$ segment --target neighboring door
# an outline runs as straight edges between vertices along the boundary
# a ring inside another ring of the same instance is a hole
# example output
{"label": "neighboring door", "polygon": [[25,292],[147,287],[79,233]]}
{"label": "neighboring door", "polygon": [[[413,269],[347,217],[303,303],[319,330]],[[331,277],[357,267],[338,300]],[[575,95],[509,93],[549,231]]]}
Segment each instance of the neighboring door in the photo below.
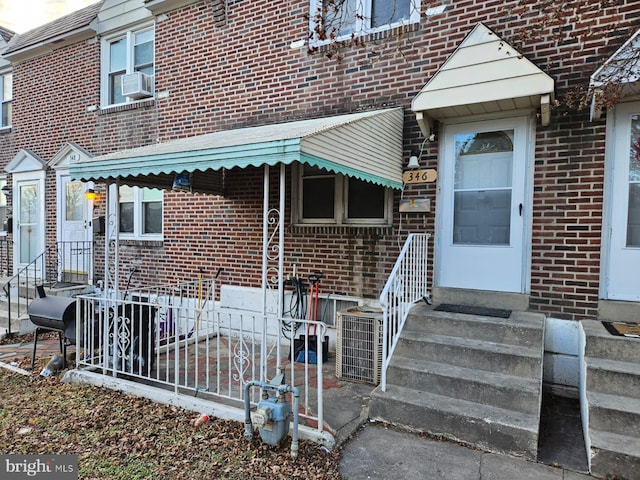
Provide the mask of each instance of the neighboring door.
{"label": "neighboring door", "polygon": [[92,210],[92,202],[84,197],[88,186],[84,183],[79,181],[72,181],[68,173],[64,172],[58,174],[58,198],[59,202],[58,215],[59,226],[58,231],[58,254],[61,264],[58,281],[62,282],[85,283],[89,281],[92,259],[92,220],[89,214]]}
{"label": "neighboring door", "polygon": [[525,234],[527,207],[525,195],[529,152],[529,122],[527,116],[502,120],[445,125],[440,171],[437,243],[437,285],[443,287],[524,293],[526,288],[526,260],[529,251],[525,246],[529,236]]}
{"label": "neighboring door", "polygon": [[[42,203],[42,180],[18,180],[16,183],[17,195],[13,194],[16,200],[15,211],[17,215],[17,221],[14,230],[14,242],[18,268],[23,268],[32,262],[44,252],[44,221]],[[41,262],[36,262],[33,267],[37,277],[42,278],[40,268]]]}
{"label": "neighboring door", "polygon": [[609,145],[611,154],[609,191],[608,199],[610,203],[608,210],[610,214],[609,225],[608,260],[606,269],[605,290],[605,298],[616,300],[640,301],[640,232],[640,103],[618,105],[614,114],[613,144]]}

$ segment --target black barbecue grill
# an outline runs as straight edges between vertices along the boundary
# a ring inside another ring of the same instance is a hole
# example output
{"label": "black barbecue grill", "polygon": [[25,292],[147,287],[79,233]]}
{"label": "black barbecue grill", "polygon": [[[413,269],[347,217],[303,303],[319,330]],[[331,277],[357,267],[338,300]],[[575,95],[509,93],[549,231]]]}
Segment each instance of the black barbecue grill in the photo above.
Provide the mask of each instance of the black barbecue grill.
{"label": "black barbecue grill", "polygon": [[43,286],[37,287],[39,297],[33,300],[28,308],[28,314],[31,321],[36,327],[32,357],[32,368],[34,367],[38,338],[39,334],[48,331],[55,331],[59,333],[60,347],[65,363],[66,361],[66,347],[75,342],[76,302],[76,298],[53,296],[47,296]]}

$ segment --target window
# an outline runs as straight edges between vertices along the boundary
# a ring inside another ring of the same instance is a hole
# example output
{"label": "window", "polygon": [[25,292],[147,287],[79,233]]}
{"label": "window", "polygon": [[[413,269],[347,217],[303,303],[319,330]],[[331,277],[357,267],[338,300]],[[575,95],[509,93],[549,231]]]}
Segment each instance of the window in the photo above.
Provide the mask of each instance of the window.
{"label": "window", "polygon": [[102,50],[103,56],[102,101],[103,105],[111,105],[122,104],[133,100],[132,98],[124,96],[122,92],[122,80],[124,75],[136,72],[140,72],[150,76],[154,76],[154,30],[153,27],[130,32],[103,40]]}
{"label": "window", "polygon": [[388,188],[339,174],[332,173],[325,170],[305,165],[298,168],[298,199],[295,203],[294,216],[294,223],[311,224],[351,224],[374,225],[389,225],[391,220],[390,216],[392,196]]}
{"label": "window", "polygon": [[1,107],[0,128],[10,127],[12,123],[12,73],[5,73],[0,75],[0,93]]}
{"label": "window", "polygon": [[317,41],[321,42],[335,39],[339,40],[352,36],[356,36],[392,28],[404,24],[417,23],[420,19],[420,0],[311,0],[311,15],[312,21],[311,30],[315,32]]}
{"label": "window", "polygon": [[162,240],[163,207],[163,195],[162,190],[146,188],[124,186],[120,186],[119,195],[119,233],[121,238],[127,238],[151,240]]}

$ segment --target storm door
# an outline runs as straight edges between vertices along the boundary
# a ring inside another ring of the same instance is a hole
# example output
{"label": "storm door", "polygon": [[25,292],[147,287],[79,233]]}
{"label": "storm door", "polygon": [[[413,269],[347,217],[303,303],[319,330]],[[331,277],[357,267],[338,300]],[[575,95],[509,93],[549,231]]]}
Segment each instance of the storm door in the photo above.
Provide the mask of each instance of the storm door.
{"label": "storm door", "polygon": [[436,248],[438,252],[437,271],[437,284],[442,287],[486,290],[523,293],[525,288],[525,234],[527,151],[527,117],[506,120],[445,126],[444,141],[441,162],[440,204]]}
{"label": "storm door", "polygon": [[37,278],[42,278],[41,266],[42,262],[31,263],[44,252],[44,221],[42,199],[42,182],[38,180],[23,180],[16,182],[17,195],[13,195],[17,202],[14,210],[17,214],[17,220],[14,230],[14,247],[16,251],[16,265],[20,269],[30,265]]}
{"label": "storm door", "polygon": [[87,185],[80,181],[72,181],[67,172],[63,172],[59,175],[58,182],[59,190],[58,199],[60,203],[58,210],[59,221],[58,242],[58,255],[60,263],[60,269],[58,276],[58,282],[87,283],[92,262],[92,219],[89,213],[92,209],[92,201],[86,198]]}
{"label": "storm door", "polygon": [[633,103],[616,107],[613,139],[613,143],[610,147],[611,161],[609,168],[611,175],[609,197],[610,207],[606,210],[610,211],[608,252],[605,285],[605,298],[616,300],[640,301],[640,241],[640,104]]}

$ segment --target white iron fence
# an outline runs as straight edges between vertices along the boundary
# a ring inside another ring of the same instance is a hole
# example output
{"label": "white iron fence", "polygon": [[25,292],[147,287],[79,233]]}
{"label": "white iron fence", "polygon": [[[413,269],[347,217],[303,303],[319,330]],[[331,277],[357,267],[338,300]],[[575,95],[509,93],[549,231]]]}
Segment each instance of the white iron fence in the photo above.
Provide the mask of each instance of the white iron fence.
{"label": "white iron fence", "polygon": [[410,310],[413,304],[423,299],[429,303],[427,262],[428,256],[428,242],[431,234],[409,234],[407,239],[380,296],[380,302],[383,313],[383,333],[382,356],[381,387],[382,391],[386,391],[386,375],[389,364]]}
{"label": "white iron fence", "polygon": [[[300,419],[321,433],[324,429],[322,395],[322,341],[326,332],[325,323],[306,320],[295,320],[299,331],[314,331],[315,336],[308,335],[294,340],[291,334],[292,319],[278,319],[276,315],[264,316],[260,313],[232,308],[222,308],[216,301],[216,284],[214,280],[202,280],[176,286],[148,288],[112,298],[96,295],[77,296],[76,344],[78,368],[90,369],[103,374],[142,382],[182,394],[193,395],[243,409],[245,384],[254,380],[268,381],[278,373],[285,372],[286,383],[299,389],[301,393]],[[257,403],[260,391],[253,390],[251,402]]]}

